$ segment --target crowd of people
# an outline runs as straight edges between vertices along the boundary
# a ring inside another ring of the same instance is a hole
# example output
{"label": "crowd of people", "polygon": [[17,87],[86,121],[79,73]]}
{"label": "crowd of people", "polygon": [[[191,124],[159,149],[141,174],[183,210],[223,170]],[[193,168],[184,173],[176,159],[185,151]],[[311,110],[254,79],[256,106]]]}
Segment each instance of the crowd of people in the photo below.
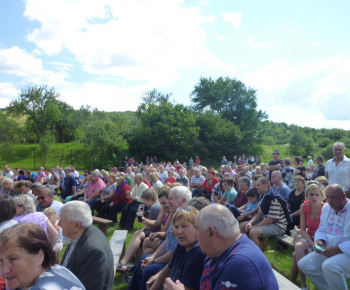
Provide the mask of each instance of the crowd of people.
{"label": "crowd of people", "polygon": [[[177,159],[173,162],[158,162],[156,157],[147,157],[144,163],[125,156],[122,167],[113,167],[108,170],[85,170],[81,176],[74,166],[47,169],[41,168],[36,172],[6,166],[0,177],[0,260],[1,276],[8,289],[24,288],[43,289],[52,283],[66,289],[112,289],[114,280],[112,253],[106,238],[92,223],[92,216],[110,219],[117,229],[133,230],[136,216],[144,228],[135,232],[126,252],[120,259],[117,271],[125,273],[124,279],[129,285],[129,289],[278,289],[278,284],[271,267],[263,252],[267,237],[294,234],[295,250],[292,257],[291,280],[294,284],[299,274],[302,289],[307,289],[306,276],[319,289],[347,289],[346,278],[350,277],[350,236],[349,227],[350,161],[345,155],[345,145],[338,141],[333,147],[334,158],[325,163],[323,156],[316,156],[316,167],[309,155],[306,168],[301,157],[280,159],[279,150],[273,150],[271,162],[257,164],[259,158],[252,156],[235,156],[232,163],[223,156],[220,168],[205,168],[198,156],[182,163]],[[64,245],[69,243],[60,262],[59,255]],[[13,265],[12,259],[19,260],[23,265],[18,268]],[[31,271],[23,264],[34,265]],[[281,243],[277,250],[285,250]]]}

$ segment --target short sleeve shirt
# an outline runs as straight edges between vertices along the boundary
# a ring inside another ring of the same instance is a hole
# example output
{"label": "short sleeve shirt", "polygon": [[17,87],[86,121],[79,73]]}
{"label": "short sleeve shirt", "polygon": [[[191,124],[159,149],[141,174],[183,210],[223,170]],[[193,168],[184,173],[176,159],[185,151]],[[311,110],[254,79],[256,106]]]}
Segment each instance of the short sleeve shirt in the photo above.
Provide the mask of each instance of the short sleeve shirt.
{"label": "short sleeve shirt", "polygon": [[88,198],[97,190],[101,191],[99,195],[100,197],[102,192],[106,186],[102,179],[100,178],[99,177],[95,183],[91,182],[89,184],[87,188],[87,196]]}
{"label": "short sleeve shirt", "polygon": [[333,184],[335,183],[339,184],[343,187],[345,191],[349,191],[350,189],[350,159],[345,156],[344,156],[343,160],[336,166],[335,162],[335,158],[328,160],[325,167],[325,172],[329,173],[328,174],[329,180],[329,184]]}
{"label": "short sleeve shirt", "polygon": [[232,187],[230,191],[225,191],[224,195],[226,198],[226,200],[230,202],[230,204],[234,205],[236,197],[237,197],[237,193],[235,189]]}
{"label": "short sleeve shirt", "polygon": [[[283,161],[279,159],[280,160],[275,161],[275,160],[270,161],[268,165],[268,166],[272,166],[280,164],[282,169],[283,165]],[[271,180],[271,177],[273,170],[269,170],[269,180]]]}

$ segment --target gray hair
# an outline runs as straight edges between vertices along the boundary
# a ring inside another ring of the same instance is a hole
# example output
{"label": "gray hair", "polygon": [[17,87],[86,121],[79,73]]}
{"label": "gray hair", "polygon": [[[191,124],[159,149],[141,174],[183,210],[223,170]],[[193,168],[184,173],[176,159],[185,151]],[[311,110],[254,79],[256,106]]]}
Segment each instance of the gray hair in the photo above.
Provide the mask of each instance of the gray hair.
{"label": "gray hair", "polygon": [[90,174],[94,176],[99,177],[100,173],[99,175],[99,170],[94,170],[94,171],[90,173]]}
{"label": "gray hair", "polygon": [[63,212],[66,212],[67,214],[68,221],[73,222],[79,221],[84,229],[88,227],[92,224],[93,220],[92,219],[91,210],[88,204],[84,202],[80,201],[71,201],[65,204],[64,204],[62,208],[61,209],[61,217]]}
{"label": "gray hair", "polygon": [[211,227],[215,228],[218,234],[223,238],[228,238],[234,236],[240,232],[239,225],[238,221],[236,220],[234,216],[229,209],[222,205],[217,204],[213,204],[205,207],[200,212],[197,218],[197,222],[200,226],[203,231],[207,230],[210,226]]}
{"label": "gray hair", "polygon": [[335,142],[332,149],[334,150],[334,147],[337,146],[342,146],[345,151],[345,146],[343,142]]}
{"label": "gray hair", "polygon": [[272,174],[274,174],[276,177],[276,175],[281,179],[282,179],[282,175],[281,171],[277,170],[273,171]]}
{"label": "gray hair", "polygon": [[36,212],[36,208],[32,197],[28,195],[24,194],[20,194],[14,198],[14,201],[16,205],[23,206],[24,208],[25,209],[23,214],[33,213]]}
{"label": "gray hair", "polygon": [[35,189],[33,190],[37,189],[41,189],[43,186],[40,182],[36,182],[32,184],[31,187],[32,190]]}
{"label": "gray hair", "polygon": [[3,183],[7,182],[13,185],[14,181],[12,180],[14,179],[8,178],[7,177],[3,179]]}
{"label": "gray hair", "polygon": [[177,198],[179,200],[183,198],[186,199],[186,205],[192,197],[192,193],[188,187],[184,186],[177,186],[171,189],[169,195],[172,192],[176,192]]}
{"label": "gray hair", "polygon": [[239,183],[244,183],[248,186],[246,187],[250,187],[250,178],[246,176],[242,176],[244,177],[240,177],[238,180]]}
{"label": "gray hair", "polygon": [[210,205],[210,203],[208,199],[204,197],[194,197],[188,201],[188,205],[193,207],[197,209],[199,211],[203,209],[205,207],[209,205]]}

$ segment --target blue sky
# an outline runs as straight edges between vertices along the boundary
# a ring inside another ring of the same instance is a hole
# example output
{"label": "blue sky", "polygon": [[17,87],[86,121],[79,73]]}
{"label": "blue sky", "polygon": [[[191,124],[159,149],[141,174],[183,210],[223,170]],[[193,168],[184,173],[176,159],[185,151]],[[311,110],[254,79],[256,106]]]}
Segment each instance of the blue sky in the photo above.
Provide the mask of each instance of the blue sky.
{"label": "blue sky", "polygon": [[173,100],[189,106],[191,93],[201,77],[235,77],[257,91],[258,107],[266,112],[273,121],[319,128],[342,128],[350,130],[350,95],[350,39],[349,35],[350,19],[350,2],[345,0],[333,1],[326,0],[294,1],[244,1],[238,0],[222,1],[106,0],[0,0],[0,108],[6,107],[25,87],[44,84],[54,87],[64,101],[76,108],[85,105],[107,111],[136,110],[143,94],[154,88],[160,91],[173,93]]}

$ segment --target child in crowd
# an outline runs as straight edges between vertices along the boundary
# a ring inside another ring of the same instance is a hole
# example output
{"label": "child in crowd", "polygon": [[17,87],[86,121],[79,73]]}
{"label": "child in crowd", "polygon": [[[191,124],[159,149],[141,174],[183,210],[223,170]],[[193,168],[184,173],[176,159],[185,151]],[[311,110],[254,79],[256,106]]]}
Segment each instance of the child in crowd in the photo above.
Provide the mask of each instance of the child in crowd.
{"label": "child in crowd", "polygon": [[237,197],[237,192],[234,188],[233,186],[234,182],[233,178],[225,178],[223,181],[222,185],[225,191],[222,197],[219,202],[221,204],[227,204],[234,205],[236,197]]}
{"label": "child in crowd", "polygon": [[55,245],[53,249],[55,251],[56,255],[57,263],[59,263],[59,254],[63,247],[63,241],[62,228],[59,226],[58,225],[59,219],[58,221],[58,216],[55,210],[51,208],[48,208],[43,211],[43,212],[48,218],[49,220],[57,231],[58,233],[58,237]]}
{"label": "child in crowd", "polygon": [[248,200],[248,203],[247,203],[238,209],[242,212],[240,217],[239,219],[240,223],[242,221],[246,221],[251,220],[256,213],[252,214],[251,213],[258,205],[259,204],[258,197],[258,193],[256,189],[254,188],[250,188],[245,194]]}

